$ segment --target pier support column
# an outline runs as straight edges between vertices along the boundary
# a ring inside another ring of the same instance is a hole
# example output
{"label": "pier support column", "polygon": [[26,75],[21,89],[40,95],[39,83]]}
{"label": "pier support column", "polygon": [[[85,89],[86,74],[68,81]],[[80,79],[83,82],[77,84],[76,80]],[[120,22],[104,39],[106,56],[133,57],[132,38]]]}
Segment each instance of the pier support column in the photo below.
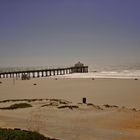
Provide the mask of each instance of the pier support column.
{"label": "pier support column", "polygon": [[21,73],[18,73],[18,78],[21,78]]}
{"label": "pier support column", "polygon": [[68,68],[66,71],[66,74],[68,74]]}
{"label": "pier support column", "polygon": [[88,73],[88,67],[86,67],[85,70],[86,73]]}
{"label": "pier support column", "polygon": [[40,72],[37,72],[37,77],[40,77]]}
{"label": "pier support column", "polygon": [[68,70],[69,74],[71,73],[71,69]]}
{"label": "pier support column", "polygon": [[52,73],[51,69],[49,72],[49,76],[53,76],[52,75],[51,71]]}
{"label": "pier support column", "polygon": [[74,68],[71,68],[70,71],[70,73],[74,73]]}
{"label": "pier support column", "polygon": [[65,72],[65,71],[63,68],[62,73],[63,76]]}
{"label": "pier support column", "polygon": [[83,68],[83,72],[86,73],[87,69],[86,71],[86,68]]}
{"label": "pier support column", "polygon": [[35,72],[31,73],[33,74],[33,78],[35,78]]}
{"label": "pier support column", "polygon": [[65,69],[63,69],[63,75],[65,75]]}
{"label": "pier support column", "polygon": [[48,71],[45,71],[46,78],[48,75]]}
{"label": "pier support column", "polygon": [[68,74],[70,74],[70,69],[68,69]]}
{"label": "pier support column", "polygon": [[66,74],[68,74],[68,69],[66,69]]}
{"label": "pier support column", "polygon": [[41,77],[44,77],[44,71],[41,71]]}
{"label": "pier support column", "polygon": [[53,74],[55,77],[55,70],[53,70]]}
{"label": "pier support column", "polygon": [[58,71],[58,75],[60,75],[60,70],[56,70]]}
{"label": "pier support column", "polygon": [[58,75],[58,70],[56,70],[56,75]]}
{"label": "pier support column", "polygon": [[60,75],[62,75],[62,70],[60,70]]}

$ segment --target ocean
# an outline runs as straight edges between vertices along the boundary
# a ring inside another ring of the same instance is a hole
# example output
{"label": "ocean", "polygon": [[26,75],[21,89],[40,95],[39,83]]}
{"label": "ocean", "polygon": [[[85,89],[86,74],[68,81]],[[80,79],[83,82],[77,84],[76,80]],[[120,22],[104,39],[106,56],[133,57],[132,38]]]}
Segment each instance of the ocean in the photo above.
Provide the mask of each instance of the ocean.
{"label": "ocean", "polygon": [[128,70],[123,70],[125,71],[103,71],[97,72],[99,71],[95,72],[81,73],[68,74],[68,75],[59,76],[57,77],[70,78],[111,78],[126,79],[140,79],[140,70],[130,70],[132,71]]}

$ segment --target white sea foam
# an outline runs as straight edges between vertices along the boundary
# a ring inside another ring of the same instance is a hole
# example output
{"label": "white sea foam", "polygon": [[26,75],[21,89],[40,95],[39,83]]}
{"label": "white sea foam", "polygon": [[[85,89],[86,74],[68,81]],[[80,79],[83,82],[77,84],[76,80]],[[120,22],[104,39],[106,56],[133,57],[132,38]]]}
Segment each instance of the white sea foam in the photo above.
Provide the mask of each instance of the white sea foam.
{"label": "white sea foam", "polygon": [[124,71],[105,71],[97,72],[81,73],[77,73],[60,76],[56,76],[58,77],[67,78],[111,78],[126,79],[133,79],[137,78],[140,79],[140,70],[130,70],[132,71],[126,70],[122,70]]}

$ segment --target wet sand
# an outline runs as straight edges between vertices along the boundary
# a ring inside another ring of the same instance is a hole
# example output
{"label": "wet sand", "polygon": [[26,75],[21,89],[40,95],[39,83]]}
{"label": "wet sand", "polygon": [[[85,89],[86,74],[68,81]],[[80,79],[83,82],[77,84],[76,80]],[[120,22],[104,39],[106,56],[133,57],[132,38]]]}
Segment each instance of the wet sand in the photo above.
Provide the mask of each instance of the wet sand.
{"label": "wet sand", "polygon": [[[42,101],[29,102],[33,107],[24,109],[8,110],[0,110],[0,127],[5,127],[27,129],[38,129],[38,131],[46,135],[64,140],[127,140],[140,140],[140,101],[139,103],[140,95],[140,80],[106,79],[94,79],[96,80],[88,79],[57,79],[57,80],[49,78],[38,78],[27,81],[16,80],[14,83],[12,79],[0,79],[3,82],[0,85],[0,100],[11,99],[33,99],[31,98],[63,99],[71,102],[64,105],[71,105],[78,106],[78,108],[57,108],[63,104],[57,101],[52,101],[55,102],[48,105],[48,101],[50,102],[50,100],[40,100]],[[4,102],[0,103],[0,107],[6,107],[12,104],[21,102],[22,101],[11,102]],[[87,97],[87,104],[81,104],[82,97]],[[109,104],[109,107],[105,107],[104,104]]]}

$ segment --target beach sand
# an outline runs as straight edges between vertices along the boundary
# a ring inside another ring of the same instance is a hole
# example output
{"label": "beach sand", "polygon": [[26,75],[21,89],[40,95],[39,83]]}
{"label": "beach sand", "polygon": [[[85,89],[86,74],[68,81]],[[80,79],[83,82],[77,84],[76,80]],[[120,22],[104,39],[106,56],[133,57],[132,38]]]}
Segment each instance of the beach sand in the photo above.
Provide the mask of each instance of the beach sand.
{"label": "beach sand", "polygon": [[[9,99],[31,98],[56,98],[65,99],[76,103],[81,101],[83,97],[86,97],[88,102],[90,102],[101,105],[104,104],[113,104],[121,106],[131,107],[135,107],[140,109],[140,101],[139,103],[140,95],[140,80],[136,80],[130,79],[131,80],[123,79],[97,79],[93,80],[89,78],[90,79],[65,79],[61,78],[57,80],[56,80],[52,78],[37,78],[33,79],[24,81],[20,80],[16,80],[13,83],[13,79],[0,79],[2,82],[2,84],[0,84],[0,100]],[[32,85],[35,84],[37,85]]]}
{"label": "beach sand", "polygon": [[[0,100],[15,99],[33,99],[37,98],[50,99],[63,99],[69,101],[68,105],[74,105],[79,107],[74,109],[66,108],[63,109],[57,108],[62,105],[54,100],[55,103],[52,103],[46,106],[42,107],[42,105],[47,105],[49,100],[45,100],[30,102],[33,107],[24,109],[8,110],[0,110],[0,127],[5,127],[27,129],[36,129],[44,135],[66,140],[112,140],[140,140],[140,101],[139,103],[140,95],[140,80],[126,79],[98,79],[92,80],[91,78],[75,79],[71,79],[57,78],[57,80],[54,78],[34,78],[34,79],[22,81],[23,80],[4,79],[0,79],[1,82],[0,87]],[[22,101],[11,102],[1,102],[0,107],[6,107],[14,103],[18,103]],[[91,104],[81,104],[83,96],[87,98],[87,103],[93,103]],[[116,106],[105,107],[104,104],[114,105]]]}

